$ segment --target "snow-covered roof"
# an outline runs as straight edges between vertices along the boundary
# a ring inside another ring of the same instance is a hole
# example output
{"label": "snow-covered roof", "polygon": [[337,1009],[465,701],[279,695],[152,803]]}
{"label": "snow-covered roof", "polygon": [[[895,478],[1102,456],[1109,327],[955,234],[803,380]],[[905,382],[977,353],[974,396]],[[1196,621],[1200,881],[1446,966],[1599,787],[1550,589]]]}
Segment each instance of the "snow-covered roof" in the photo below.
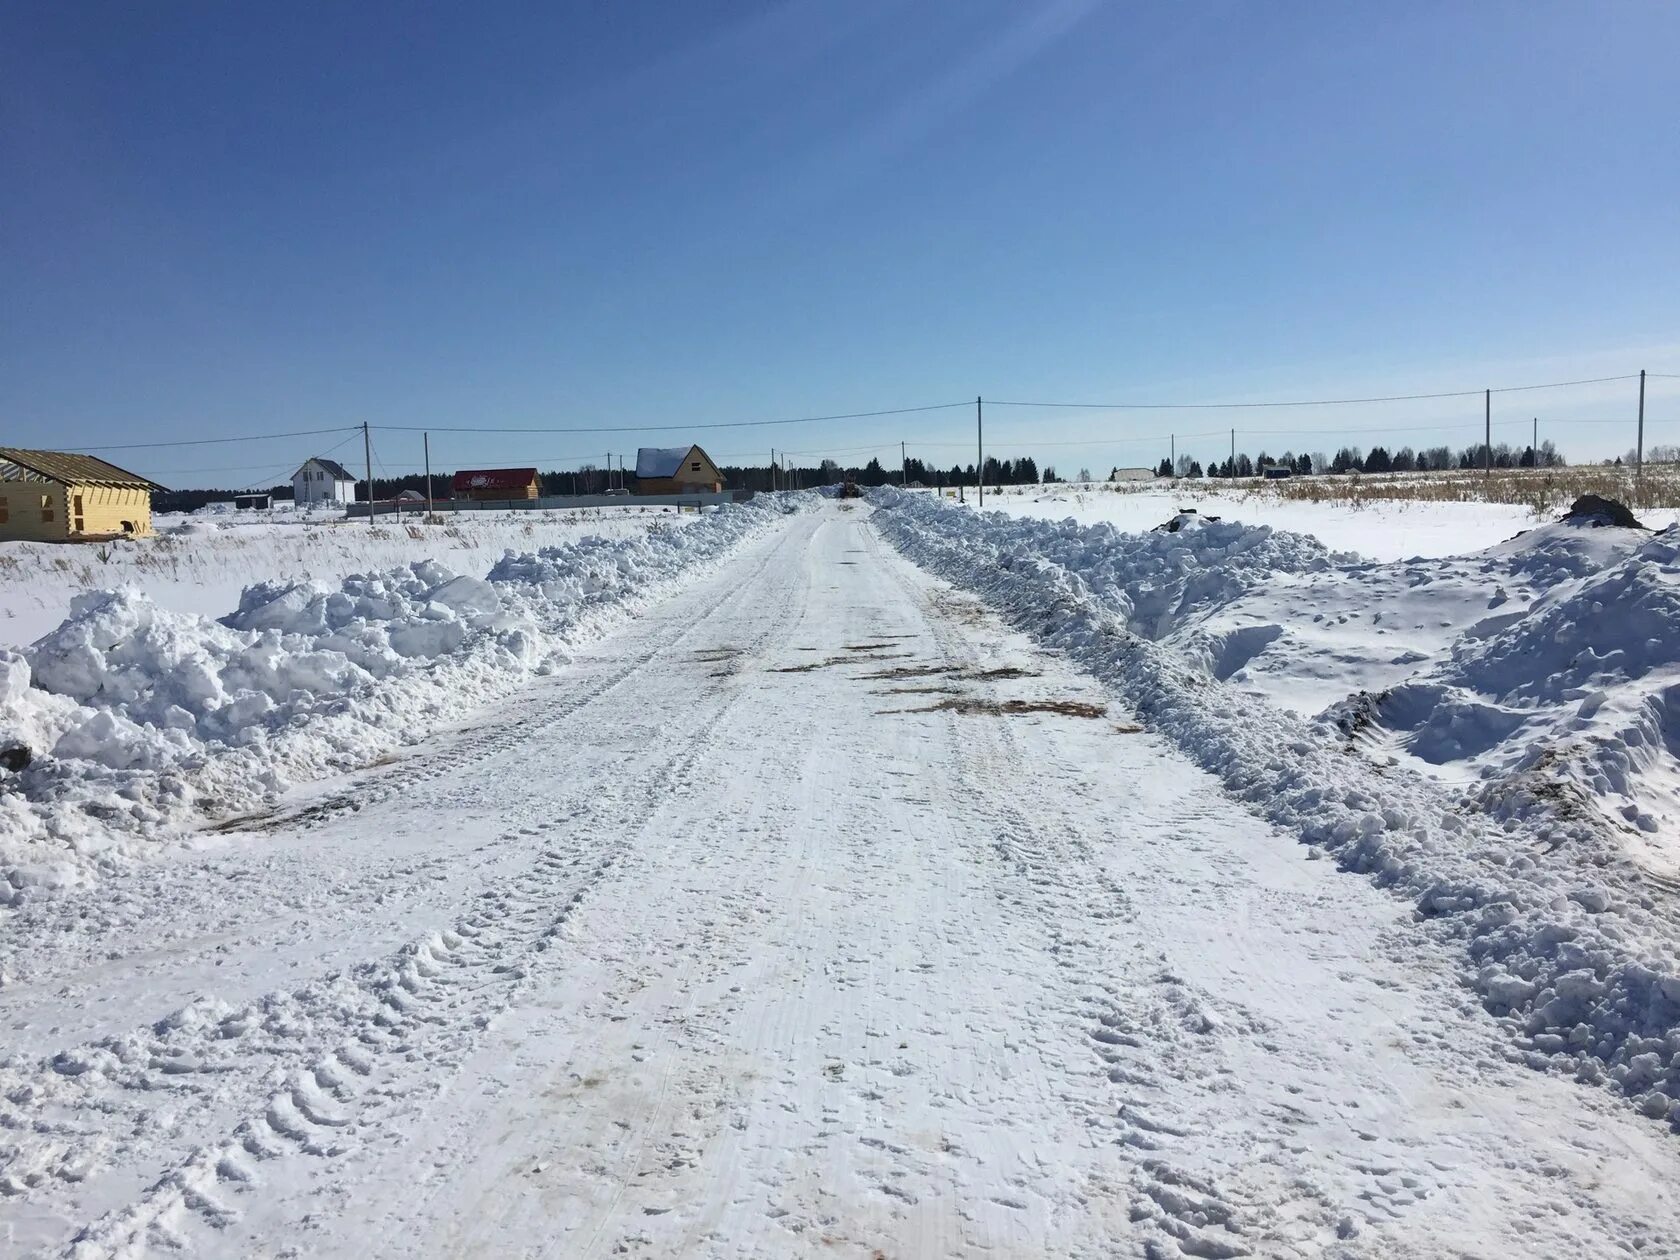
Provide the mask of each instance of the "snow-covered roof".
{"label": "snow-covered roof", "polygon": [[636,477],[641,478],[667,478],[676,475],[694,447],[689,445],[669,448],[639,448],[637,456]]}
{"label": "snow-covered roof", "polygon": [[336,461],[321,457],[313,457],[300,467],[299,472],[311,464],[318,466],[327,472],[334,480],[354,482],[356,478],[342,465]]}

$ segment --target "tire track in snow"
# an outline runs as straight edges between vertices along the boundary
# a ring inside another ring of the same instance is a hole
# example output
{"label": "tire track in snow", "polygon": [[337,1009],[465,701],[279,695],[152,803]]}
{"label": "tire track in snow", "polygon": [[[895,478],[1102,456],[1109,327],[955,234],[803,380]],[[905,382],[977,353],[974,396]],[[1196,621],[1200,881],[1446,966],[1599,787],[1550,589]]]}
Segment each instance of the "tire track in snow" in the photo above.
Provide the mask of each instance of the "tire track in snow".
{"label": "tire track in snow", "polygon": [[[439,732],[390,766],[357,773],[349,784],[301,806],[221,824],[211,830],[244,838],[251,854],[258,854],[269,833],[344,821],[396,802],[426,801],[445,806],[448,798],[435,793],[440,783],[460,782],[468,768],[509,756],[531,741],[581,719],[593,706],[610,705],[621,688],[661,656],[680,651],[740,601],[742,588],[758,581],[786,560],[790,529],[781,529],[761,544],[749,544],[739,558],[753,565],[739,582],[709,582],[672,598],[700,603],[675,636],[639,642],[636,621],[606,641],[637,643],[636,650],[606,663],[587,691],[563,690],[570,668],[500,705],[495,714],[452,732]],[[103,968],[113,942],[126,931],[140,933],[151,946],[156,940],[155,906],[171,905],[198,922],[226,917],[226,886],[205,883],[195,866],[164,862],[108,875],[101,888],[100,907],[106,917],[97,938],[88,942],[90,967]],[[7,925],[20,941],[43,940],[54,942],[54,962],[61,966],[66,950],[85,929],[86,897],[79,895],[34,900],[13,915]],[[8,962],[9,986],[29,982],[30,959],[26,950]],[[380,871],[382,881],[407,873],[424,875],[424,871]],[[60,969],[52,978],[56,985],[69,980]],[[322,790],[318,784],[301,790],[306,797]],[[246,854],[226,851],[221,855],[237,861]]]}
{"label": "tire track in snow", "polygon": [[[109,1163],[143,1153],[160,1072],[188,1106],[199,1091],[203,1110],[227,1106],[222,1077],[237,1070],[215,1054],[233,1045],[248,1053],[250,1032],[268,1032],[273,1040],[255,1049],[285,1082],[236,1124],[229,1138],[200,1146],[156,1181],[137,1202],[87,1227],[66,1252],[79,1258],[113,1255],[147,1243],[178,1247],[193,1221],[220,1230],[238,1217],[230,1198],[260,1187],[264,1162],[301,1155],[333,1159],[348,1153],[358,1132],[378,1123],[378,1115],[457,1065],[492,1019],[524,993],[531,971],[580,903],[621,860],[629,835],[603,848],[594,839],[649,798],[677,790],[747,694],[735,688],[695,731],[652,749],[648,774],[591,786],[563,825],[539,822],[502,831],[498,843],[540,843],[527,870],[502,886],[485,889],[474,911],[404,947],[395,956],[210,1019],[159,1025],[146,1033],[61,1053],[44,1065],[0,1072],[1,1095],[36,1112],[50,1106],[58,1118],[33,1127],[37,1142],[9,1141],[0,1170],[9,1193],[22,1195],[50,1184],[80,1184]],[[708,634],[712,618],[742,601],[744,587],[771,570],[777,548],[768,549],[744,583],[729,585],[675,636],[631,657],[611,681],[614,688],[648,664]],[[414,781],[460,778],[525,744],[534,729],[527,725],[521,739],[489,731],[467,741],[476,755],[446,767],[438,754],[416,769]],[[780,618],[756,623],[748,654],[783,632]],[[130,1141],[110,1140],[110,1117],[128,1111]],[[539,797],[512,811],[533,822],[544,802]],[[537,731],[553,729],[582,704],[537,724]],[[0,1118],[15,1134],[21,1117],[7,1110]],[[601,688],[582,703],[607,702],[611,688]],[[687,747],[683,757],[661,757],[674,742]],[[192,1089],[195,1076],[213,1082],[206,1091]]]}

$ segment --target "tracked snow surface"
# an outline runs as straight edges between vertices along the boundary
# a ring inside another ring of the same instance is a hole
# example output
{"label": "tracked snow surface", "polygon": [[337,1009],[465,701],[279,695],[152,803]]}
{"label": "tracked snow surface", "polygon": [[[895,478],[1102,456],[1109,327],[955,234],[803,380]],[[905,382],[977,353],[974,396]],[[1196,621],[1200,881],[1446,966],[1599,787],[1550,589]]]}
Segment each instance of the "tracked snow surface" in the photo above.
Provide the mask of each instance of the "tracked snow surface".
{"label": "tracked snow surface", "polygon": [[[1662,738],[1676,652],[1677,528],[1651,538],[1557,524],[1506,545],[1485,566],[1501,574],[1530,574],[1553,593],[1492,620],[1441,663],[1440,682],[1396,689],[1378,708],[1411,705],[1411,719],[1436,749],[1455,738],[1485,749],[1489,731],[1539,728],[1469,793],[1398,765],[1374,763],[1347,745],[1345,710],[1314,722],[1225,682],[1317,610],[1313,596],[1357,603],[1370,566],[1303,535],[1186,514],[1169,529],[1129,535],[1112,528],[977,513],[890,489],[877,492],[879,529],[910,558],[984,598],[1007,619],[1119,687],[1146,720],[1262,815],[1411,902],[1427,931],[1461,944],[1467,975],[1490,1011],[1504,1019],[1531,1065],[1607,1084],[1648,1115],[1680,1124],[1680,889],[1652,876],[1594,816],[1555,806],[1555,791],[1576,781],[1555,766],[1569,755],[1565,735],[1597,721],[1610,736],[1580,736],[1594,751],[1580,774],[1629,791],[1643,765],[1674,757]],[[1294,608],[1290,619],[1206,631],[1217,615],[1276,588]]]}
{"label": "tracked snow surface", "polygon": [[678,528],[644,530],[627,537],[588,536],[533,552],[507,551],[484,578],[462,575],[431,559],[332,581],[278,580],[247,586],[236,609],[219,620],[164,610],[135,586],[77,595],[64,622],[23,651],[0,649],[0,905],[21,900],[35,888],[82,882],[99,868],[195,824],[258,809],[289,786],[364,765],[555,668],[578,644],[609,629],[616,619],[799,505],[791,499],[732,506]]}
{"label": "tracked snow surface", "polygon": [[[1320,1257],[1331,1260],[1673,1255],[1680,1230],[1673,1133],[1605,1089],[1531,1069],[1461,974],[1467,942],[1497,903],[1416,914],[1415,876],[1441,855],[1429,828],[1448,807],[1426,781],[1410,788],[1420,833],[1381,889],[1301,846],[1322,735],[1281,714],[1246,724],[1243,694],[1139,638],[1021,535],[1004,547],[966,514],[845,504],[719,517],[711,559],[651,600],[647,565],[593,551],[511,560],[488,584],[515,610],[570,609],[585,569],[635,602],[544,674],[510,666],[520,685],[372,767],[291,789],[198,846],[158,845],[78,886],[32,894],[0,912],[0,1239],[21,1256],[116,1257],[810,1257]],[[1327,842],[1379,863],[1405,837],[1361,822],[1388,788],[1363,757],[1345,752],[1320,800]],[[1202,570],[1197,607],[1217,606],[1219,558],[1189,531],[1137,558],[1161,582]],[[1234,587],[1332,562],[1298,539],[1227,536],[1249,562]],[[885,532],[960,581],[974,580],[1019,629],[882,541]],[[483,590],[443,615],[364,622],[450,637]],[[1614,903],[1571,943],[1595,949],[1628,916]],[[1510,844],[1467,813],[1457,840],[1469,851]],[[394,588],[435,589],[430,574],[380,580],[379,600]],[[1221,720],[1199,727],[1180,702],[1194,694]],[[495,627],[423,662],[455,662]],[[1541,911],[1524,901],[1506,923],[1520,934]],[[1621,982],[1585,959],[1576,978]],[[367,687],[404,686],[401,668]],[[1570,995],[1596,1019],[1603,1000]],[[1301,777],[1279,782],[1278,753]]]}

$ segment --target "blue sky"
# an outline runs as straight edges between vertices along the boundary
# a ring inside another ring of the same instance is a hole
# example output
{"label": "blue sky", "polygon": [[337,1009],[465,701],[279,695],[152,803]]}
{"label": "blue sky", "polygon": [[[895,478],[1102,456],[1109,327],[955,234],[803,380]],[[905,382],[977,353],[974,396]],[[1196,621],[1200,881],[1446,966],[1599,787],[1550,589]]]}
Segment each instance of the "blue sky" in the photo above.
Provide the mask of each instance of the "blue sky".
{"label": "blue sky", "polygon": [[[1680,7],[1655,3],[1145,4],[1013,0],[694,3],[674,5],[8,4],[0,21],[0,442],[51,447],[179,440],[370,423],[459,429],[720,424],[963,400],[1225,401],[1427,392],[1680,370],[1680,175],[1675,143]],[[1248,430],[1239,447],[1327,449],[1392,426],[1395,445],[1476,440],[1480,398],[1328,409],[1161,413],[988,409],[989,454],[1033,453],[1062,469],[1155,461],[1172,433]],[[972,458],[972,413],[956,411],[797,426],[691,432],[724,462],[899,442],[941,465]],[[1495,397],[1496,438],[1525,439],[1530,416],[1573,457],[1614,453],[1632,445],[1635,388],[1623,382]],[[339,437],[115,453],[109,457],[176,485],[263,483]],[[543,463],[688,438],[689,429],[610,434],[437,434],[434,464]],[[1650,381],[1648,441],[1680,440],[1680,380]],[[376,433],[382,467],[417,467],[419,433]],[[1185,443],[1203,456],[1228,445],[1211,435]]]}

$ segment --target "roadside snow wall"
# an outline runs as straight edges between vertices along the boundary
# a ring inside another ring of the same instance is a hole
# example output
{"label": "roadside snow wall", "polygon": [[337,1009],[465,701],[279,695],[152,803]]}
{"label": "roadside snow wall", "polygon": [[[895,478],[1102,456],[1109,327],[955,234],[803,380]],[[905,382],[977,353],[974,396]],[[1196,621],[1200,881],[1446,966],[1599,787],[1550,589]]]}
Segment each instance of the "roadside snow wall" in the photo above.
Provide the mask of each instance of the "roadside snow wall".
{"label": "roadside snow wall", "polygon": [[[1217,550],[1198,544],[1199,529],[1147,535],[980,513],[890,489],[873,493],[875,527],[910,560],[981,597],[1005,619],[1114,685],[1139,716],[1262,816],[1410,901],[1426,930],[1462,945],[1467,980],[1514,1034],[1524,1061],[1617,1089],[1648,1114],[1680,1123],[1680,936],[1634,868],[1590,824],[1553,820],[1532,826],[1514,818],[1498,825],[1422,775],[1374,766],[1327,737],[1326,729],[1227,686],[1134,627],[1159,634],[1161,608],[1184,607],[1188,595],[1264,579],[1265,556],[1299,564],[1318,545],[1261,527],[1231,527],[1256,536],[1247,543],[1223,533]],[[1135,587],[1133,573],[1157,584],[1167,572],[1177,574],[1168,591]],[[1186,540],[1181,553],[1162,540]]]}
{"label": "roadside snow wall", "polygon": [[483,579],[461,576],[430,560],[337,582],[267,582],[246,588],[237,610],[219,621],[161,610],[136,589],[78,595],[67,620],[23,652],[0,650],[0,750],[27,764],[0,771],[0,905],[16,904],[37,888],[75,883],[149,841],[205,819],[248,811],[290,785],[364,765],[516,688],[531,676],[552,670],[572,648],[784,516],[815,503],[809,496],[779,496],[721,509],[685,526],[624,538],[586,537],[534,553],[507,553]]}

